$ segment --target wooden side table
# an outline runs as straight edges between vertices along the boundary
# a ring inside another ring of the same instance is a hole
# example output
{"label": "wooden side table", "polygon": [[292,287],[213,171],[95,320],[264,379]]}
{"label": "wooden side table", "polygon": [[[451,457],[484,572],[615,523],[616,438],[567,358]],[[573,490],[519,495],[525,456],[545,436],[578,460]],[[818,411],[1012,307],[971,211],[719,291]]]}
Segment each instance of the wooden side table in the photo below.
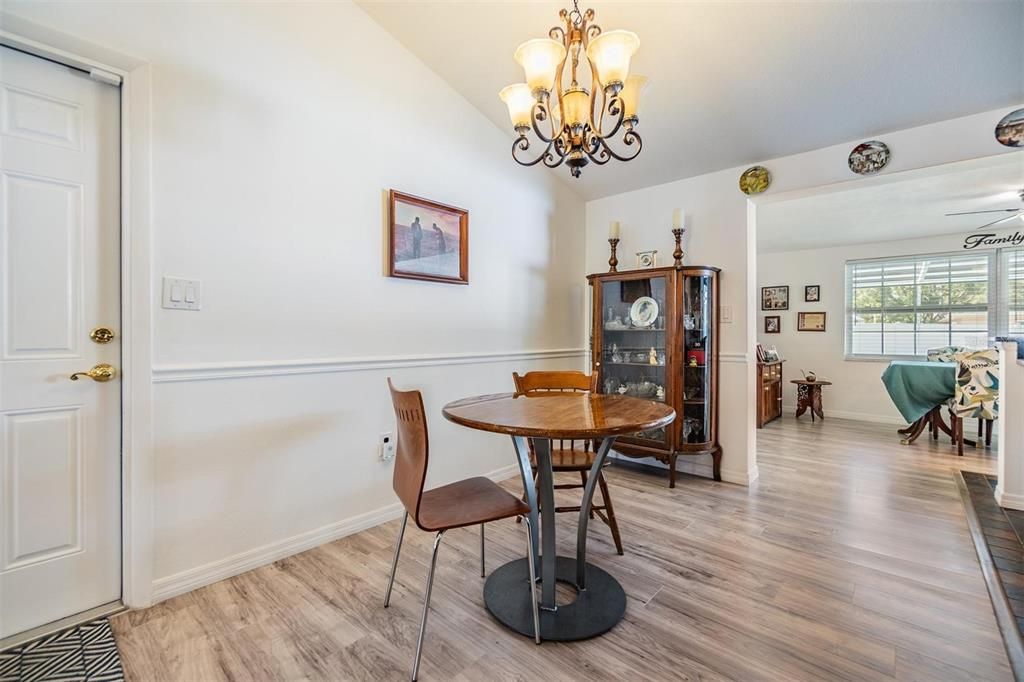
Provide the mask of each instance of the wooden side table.
{"label": "wooden side table", "polygon": [[797,385],[797,407],[795,415],[798,418],[810,408],[813,423],[815,420],[815,415],[824,421],[824,416],[822,406],[822,396],[821,387],[824,386],[832,385],[832,382],[822,380],[810,381],[801,379],[799,380],[791,380],[792,383]]}

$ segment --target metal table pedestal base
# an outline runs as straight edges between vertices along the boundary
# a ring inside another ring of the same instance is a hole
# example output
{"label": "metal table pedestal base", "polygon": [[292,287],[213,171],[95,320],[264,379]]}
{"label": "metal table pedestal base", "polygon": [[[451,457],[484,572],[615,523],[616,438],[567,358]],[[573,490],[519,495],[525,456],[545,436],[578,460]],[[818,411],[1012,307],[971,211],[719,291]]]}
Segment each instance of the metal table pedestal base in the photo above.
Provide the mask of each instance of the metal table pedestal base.
{"label": "metal table pedestal base", "polygon": [[[574,603],[559,606],[556,611],[540,610],[541,639],[553,641],[577,641],[599,636],[614,627],[624,616],[627,596],[618,581],[604,570],[588,563],[586,567],[586,590],[579,592]],[[526,636],[533,637],[534,629],[530,596],[527,560],[523,558],[503,565],[489,575],[484,588],[484,601],[491,614],[504,625]],[[556,560],[556,580],[571,585],[576,586],[576,559],[558,556]]]}

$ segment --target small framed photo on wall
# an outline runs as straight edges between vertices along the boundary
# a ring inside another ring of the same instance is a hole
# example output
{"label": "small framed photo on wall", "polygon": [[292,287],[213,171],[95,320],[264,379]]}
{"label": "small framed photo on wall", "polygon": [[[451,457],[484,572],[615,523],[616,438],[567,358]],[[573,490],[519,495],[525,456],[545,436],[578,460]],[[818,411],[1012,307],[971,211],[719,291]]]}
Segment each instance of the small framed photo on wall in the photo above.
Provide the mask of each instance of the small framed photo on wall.
{"label": "small framed photo on wall", "polygon": [[769,334],[776,334],[781,332],[781,316],[765,316],[764,321],[764,333]]}
{"label": "small framed photo on wall", "polygon": [[392,277],[468,285],[468,210],[462,209],[395,191],[389,190],[389,205],[388,275]]}
{"label": "small framed photo on wall", "polygon": [[761,293],[762,297],[761,306],[762,310],[789,310],[789,286],[770,286],[761,288]]}
{"label": "small framed photo on wall", "polygon": [[805,302],[820,302],[820,285],[808,285],[804,287],[805,291]]}
{"label": "small framed photo on wall", "polygon": [[826,312],[798,312],[798,322],[797,331],[826,332]]}

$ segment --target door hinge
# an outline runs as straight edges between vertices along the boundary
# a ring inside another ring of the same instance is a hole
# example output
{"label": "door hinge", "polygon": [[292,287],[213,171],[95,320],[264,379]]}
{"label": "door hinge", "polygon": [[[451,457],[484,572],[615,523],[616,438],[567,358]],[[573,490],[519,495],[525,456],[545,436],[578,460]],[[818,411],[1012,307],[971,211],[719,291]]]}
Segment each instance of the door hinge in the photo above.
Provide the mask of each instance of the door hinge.
{"label": "door hinge", "polygon": [[122,78],[117,74],[96,68],[90,70],[89,74],[92,79],[118,87],[122,84]]}

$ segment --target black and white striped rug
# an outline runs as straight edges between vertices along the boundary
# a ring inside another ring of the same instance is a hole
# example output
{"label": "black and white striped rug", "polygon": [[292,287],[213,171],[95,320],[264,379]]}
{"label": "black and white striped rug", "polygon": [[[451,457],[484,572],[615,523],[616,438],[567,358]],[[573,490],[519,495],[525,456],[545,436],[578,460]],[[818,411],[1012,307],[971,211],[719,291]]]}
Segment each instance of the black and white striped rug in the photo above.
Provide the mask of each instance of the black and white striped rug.
{"label": "black and white striped rug", "polygon": [[104,682],[124,680],[124,675],[113,635],[108,620],[103,618],[0,652],[0,682],[47,682],[51,681]]}

